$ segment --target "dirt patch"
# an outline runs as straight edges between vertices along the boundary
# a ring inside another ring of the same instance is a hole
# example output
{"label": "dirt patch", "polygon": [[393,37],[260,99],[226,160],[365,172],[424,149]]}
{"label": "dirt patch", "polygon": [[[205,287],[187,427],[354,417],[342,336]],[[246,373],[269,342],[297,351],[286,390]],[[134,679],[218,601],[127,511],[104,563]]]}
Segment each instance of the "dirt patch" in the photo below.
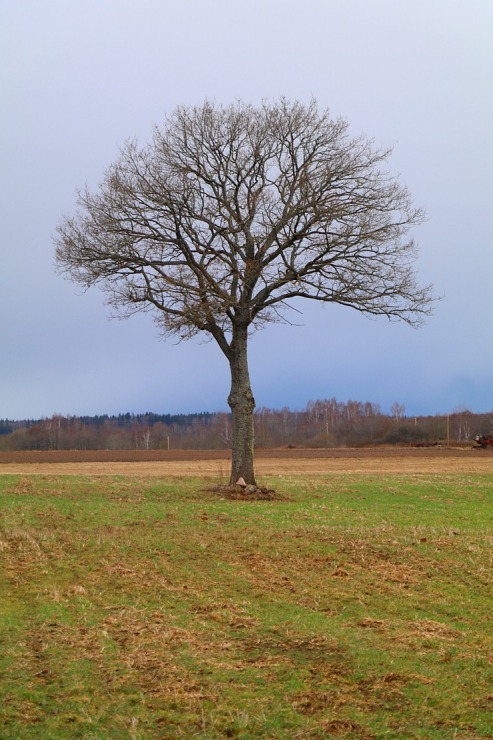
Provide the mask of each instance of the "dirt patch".
{"label": "dirt patch", "polygon": [[[397,474],[411,475],[453,473],[493,473],[493,454],[488,450],[479,450],[472,448],[407,448],[389,447],[385,448],[341,449],[261,449],[256,451],[256,472],[259,477],[266,476],[329,474]],[[228,475],[230,464],[230,455],[228,450],[80,451],[61,451],[0,452],[0,474],[33,475],[96,475],[204,477],[223,479]]]}

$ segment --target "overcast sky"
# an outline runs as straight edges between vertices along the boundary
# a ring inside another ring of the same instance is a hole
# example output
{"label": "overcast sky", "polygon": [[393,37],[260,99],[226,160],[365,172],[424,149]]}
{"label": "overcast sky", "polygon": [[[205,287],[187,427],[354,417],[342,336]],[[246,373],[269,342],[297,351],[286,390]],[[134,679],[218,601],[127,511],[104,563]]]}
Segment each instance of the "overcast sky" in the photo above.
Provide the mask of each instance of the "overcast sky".
{"label": "overcast sky", "polygon": [[305,305],[299,326],[271,326],[253,336],[250,354],[252,380],[257,406],[303,408],[310,399],[370,400],[387,412],[394,401],[404,404],[408,414],[446,413],[464,407],[474,411],[493,411],[493,237],[492,233],[493,115],[493,2],[487,0],[221,0],[3,0],[0,9],[1,140],[0,419],[40,418],[57,412],[68,415],[151,411],[169,413],[226,409],[229,381],[227,363],[215,345],[194,340],[183,344],[160,340],[150,317],[140,316],[125,321],[109,320],[103,294],[96,287],[85,293],[54,273],[52,235],[61,216],[74,211],[76,189],[87,184],[95,188],[127,137],[148,141],[153,127],[179,104],[197,104],[208,98],[226,104],[237,99],[258,104],[263,98],[317,99],[319,106],[349,120],[352,134],[364,133],[382,146],[394,145],[391,166],[429,217],[414,233],[420,249],[418,271],[423,283],[432,282],[441,301],[424,328],[417,330],[384,319],[370,320],[345,307]]}

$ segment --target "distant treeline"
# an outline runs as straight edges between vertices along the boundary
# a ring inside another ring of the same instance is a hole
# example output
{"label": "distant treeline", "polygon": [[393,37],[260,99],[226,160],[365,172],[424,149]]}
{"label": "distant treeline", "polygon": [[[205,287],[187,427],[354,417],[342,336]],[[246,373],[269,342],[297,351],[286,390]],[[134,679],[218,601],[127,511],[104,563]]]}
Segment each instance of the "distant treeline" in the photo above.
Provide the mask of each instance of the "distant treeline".
{"label": "distant treeline", "polygon": [[[471,443],[475,435],[491,434],[493,430],[493,412],[477,414],[464,410],[458,410],[448,415],[417,417],[406,416],[404,405],[395,402],[389,414],[382,413],[378,404],[355,401],[340,402],[333,398],[309,402],[304,410],[258,408],[255,414],[255,438],[257,447],[351,447],[387,444],[425,445],[439,443]],[[228,413],[159,414],[148,412],[143,414],[130,414],[87,416],[64,416],[56,414],[50,418],[16,421],[0,418],[0,450],[125,449],[227,449],[231,444],[231,419]]]}

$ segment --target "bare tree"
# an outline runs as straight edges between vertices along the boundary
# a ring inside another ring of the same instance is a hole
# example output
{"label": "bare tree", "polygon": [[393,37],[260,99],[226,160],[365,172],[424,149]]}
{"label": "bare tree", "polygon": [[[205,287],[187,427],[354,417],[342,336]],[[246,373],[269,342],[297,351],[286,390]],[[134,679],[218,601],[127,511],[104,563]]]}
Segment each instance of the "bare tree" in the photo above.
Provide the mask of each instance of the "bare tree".
{"label": "bare tree", "polygon": [[415,247],[408,230],[423,220],[423,213],[413,206],[409,193],[385,168],[390,151],[378,149],[366,137],[350,138],[346,120],[332,119],[327,111],[320,112],[314,100],[308,105],[282,99],[255,107],[238,102],[226,107],[207,102],[198,107],[178,107],[154,133],[152,142],[142,148],[133,140],[125,144],[118,159],[108,170],[97,192],[80,191],[76,216],[61,220],[55,239],[58,268],[84,287],[99,283],[108,294],[108,303],[123,317],[144,309],[152,312],[163,334],[185,339],[203,331],[216,341],[231,367],[231,388],[228,400],[232,413],[232,484],[241,476],[248,483],[255,483],[253,456],[253,413],[255,405],[250,383],[247,355],[249,333],[255,328],[286,317],[291,300],[301,298],[341,304],[366,314],[396,317],[416,326],[431,309],[431,287],[418,287],[414,271]]}
{"label": "bare tree", "polygon": [[404,416],[405,412],[405,406],[398,402],[396,401],[392,403],[391,409],[391,413],[395,420],[396,421],[398,421]]}

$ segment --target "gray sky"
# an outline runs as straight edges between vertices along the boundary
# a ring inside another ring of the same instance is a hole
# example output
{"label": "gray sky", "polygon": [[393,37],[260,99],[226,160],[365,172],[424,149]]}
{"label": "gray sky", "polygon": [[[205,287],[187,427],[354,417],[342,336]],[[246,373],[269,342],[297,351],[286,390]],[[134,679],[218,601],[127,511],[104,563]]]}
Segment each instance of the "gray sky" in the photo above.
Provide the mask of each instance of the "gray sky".
{"label": "gray sky", "polygon": [[380,403],[384,412],[398,400],[409,414],[436,414],[464,407],[476,412],[493,410],[492,202],[493,144],[493,2],[482,0],[200,0],[2,0],[0,11],[1,156],[0,163],[1,256],[0,279],[0,418],[36,418],[54,414],[86,414],[153,411],[167,413],[225,409],[229,383],[227,362],[211,343],[161,341],[149,316],[110,322],[102,294],[96,288],[85,293],[54,273],[52,235],[61,216],[74,211],[76,187],[96,186],[124,140],[136,136],[142,144],[150,138],[152,127],[178,104],[200,104],[206,97],[226,104],[238,98],[256,104],[263,98],[317,99],[320,106],[349,119],[352,134],[366,133],[380,145],[394,145],[391,166],[429,217],[414,233],[420,248],[418,270],[423,282],[434,282],[436,294],[444,297],[424,329],[416,330],[381,319],[372,322],[349,309],[305,303],[301,327],[271,326],[253,336],[250,355],[252,379],[257,406],[302,408],[311,399],[334,397]]}

